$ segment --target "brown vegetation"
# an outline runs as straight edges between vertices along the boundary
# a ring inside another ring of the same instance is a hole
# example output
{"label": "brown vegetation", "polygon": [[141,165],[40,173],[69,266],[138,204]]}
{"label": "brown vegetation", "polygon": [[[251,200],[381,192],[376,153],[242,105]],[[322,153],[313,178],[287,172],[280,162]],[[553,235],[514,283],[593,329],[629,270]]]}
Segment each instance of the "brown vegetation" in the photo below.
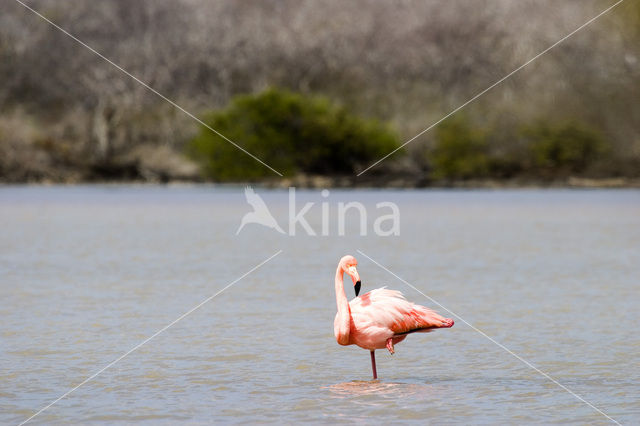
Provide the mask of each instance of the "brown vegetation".
{"label": "brown vegetation", "polygon": [[[472,3],[462,0],[380,2],[371,0],[337,1],[211,1],[199,0],[149,1],[33,0],[30,5],[128,71],[196,115],[226,106],[236,94],[256,93],[273,86],[307,94],[321,94],[365,117],[391,122],[403,139],[408,139],[613,3],[601,0],[521,0],[485,0]],[[472,147],[442,145],[437,136],[446,130],[429,132],[408,146],[405,157],[394,156],[370,172],[412,176],[422,182],[443,179],[538,177],[541,169],[550,180],[575,176],[583,178],[638,177],[640,173],[640,7],[637,2],[624,3],[464,109]],[[0,16],[0,176],[2,182],[137,179],[146,180],[197,179],[199,175],[182,153],[198,131],[197,123],[17,3],[4,2]],[[547,160],[538,156],[559,151],[540,139],[546,130],[569,127],[595,141],[586,166],[561,160],[562,176],[550,171]],[[448,167],[446,154],[461,148],[472,164],[453,165],[453,175],[437,175]]]}

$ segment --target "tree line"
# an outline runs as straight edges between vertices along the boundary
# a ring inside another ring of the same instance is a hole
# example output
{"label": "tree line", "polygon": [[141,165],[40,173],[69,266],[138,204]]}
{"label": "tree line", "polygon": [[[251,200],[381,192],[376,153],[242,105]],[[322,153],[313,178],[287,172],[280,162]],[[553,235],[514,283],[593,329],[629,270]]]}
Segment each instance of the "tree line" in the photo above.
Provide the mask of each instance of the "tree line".
{"label": "tree line", "polygon": [[[144,1],[36,0],[28,4],[149,85],[199,117],[213,119],[238,109],[237,99],[251,95],[258,98],[272,87],[307,100],[324,98],[329,115],[339,113],[365,127],[390,129],[397,146],[569,33],[612,3],[601,0],[522,0],[486,0],[470,3],[460,0],[382,2],[367,0],[314,2],[282,0],[209,2],[204,0]],[[549,179],[568,176],[639,177],[640,165],[640,7],[637,2],[624,2],[416,141],[375,169],[376,174],[411,174],[432,180],[527,177]],[[17,3],[5,2],[0,19],[0,170],[2,181],[74,181],[116,179],[160,180],[177,178],[236,179],[225,171],[231,161],[219,155],[208,162],[194,148],[202,133],[197,123]],[[321,151],[308,167],[290,172],[333,174],[364,167],[364,160],[335,170],[325,166]],[[252,145],[251,135],[241,133],[235,142]],[[352,136],[353,142],[373,139],[365,134]],[[261,177],[248,171],[258,166],[244,163],[248,177]],[[330,131],[344,139],[345,127]],[[359,156],[368,160],[373,154],[360,151]],[[286,144],[305,143],[296,138]]]}

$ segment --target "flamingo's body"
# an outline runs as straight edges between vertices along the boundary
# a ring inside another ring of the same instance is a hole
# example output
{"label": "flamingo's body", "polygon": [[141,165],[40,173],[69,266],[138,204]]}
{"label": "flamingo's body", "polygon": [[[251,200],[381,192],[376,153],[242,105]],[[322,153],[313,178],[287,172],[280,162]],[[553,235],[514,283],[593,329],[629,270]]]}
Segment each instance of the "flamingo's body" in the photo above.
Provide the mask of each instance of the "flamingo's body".
{"label": "flamingo's body", "polygon": [[415,332],[428,332],[438,328],[447,328],[452,327],[454,323],[453,319],[443,317],[434,311],[422,306],[407,301],[400,292],[383,288],[373,290],[348,302],[344,289],[343,275],[345,272],[351,276],[356,287],[356,296],[360,286],[360,279],[356,269],[357,262],[353,256],[346,256],[341,259],[336,272],[335,285],[338,312],[335,317],[334,328],[336,339],[340,345],[348,345],[355,344],[370,351],[373,371],[373,379],[377,378],[374,350],[387,348],[392,355],[394,351],[394,345],[404,340],[408,334]]}

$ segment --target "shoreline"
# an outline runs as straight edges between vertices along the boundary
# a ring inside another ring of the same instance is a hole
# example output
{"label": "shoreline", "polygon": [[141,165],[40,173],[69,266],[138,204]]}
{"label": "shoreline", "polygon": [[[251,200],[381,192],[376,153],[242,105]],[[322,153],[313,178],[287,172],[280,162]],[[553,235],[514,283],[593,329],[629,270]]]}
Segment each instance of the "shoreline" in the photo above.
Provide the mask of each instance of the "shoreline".
{"label": "shoreline", "polygon": [[205,186],[236,187],[250,185],[257,187],[269,189],[285,189],[291,187],[303,189],[434,189],[448,190],[463,189],[471,190],[476,189],[494,190],[508,189],[640,189],[640,178],[584,178],[572,177],[547,181],[536,179],[510,179],[506,180],[488,179],[476,179],[449,181],[427,181],[410,177],[377,177],[364,179],[348,176],[338,177],[316,176],[306,176],[302,175],[292,178],[266,179],[253,181],[221,182],[193,179],[172,179],[163,181],[136,179],[132,180],[122,179],[97,180],[55,181],[46,179],[40,180],[17,182],[0,181],[0,187],[15,186],[85,186],[98,185],[175,186]]}

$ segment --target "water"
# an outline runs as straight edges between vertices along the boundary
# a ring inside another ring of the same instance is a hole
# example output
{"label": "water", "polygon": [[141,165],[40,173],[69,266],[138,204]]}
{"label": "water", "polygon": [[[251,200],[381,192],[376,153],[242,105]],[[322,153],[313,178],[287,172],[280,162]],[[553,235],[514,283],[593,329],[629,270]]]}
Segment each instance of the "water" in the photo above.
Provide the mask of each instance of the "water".
{"label": "water", "polygon": [[[360,250],[622,423],[640,423],[640,326],[638,321],[640,264],[640,192],[636,190],[602,191],[537,190],[481,191],[334,191],[324,200],[318,191],[297,191],[297,203],[317,202],[306,217],[317,232],[322,226],[321,201],[328,202],[332,214],[338,201],[360,201],[368,207],[370,231],[379,201],[396,201],[401,211],[401,235],[394,237],[359,236],[352,216],[345,237],[337,237],[336,216],[330,216],[330,237],[287,236],[253,224],[235,236],[241,217],[250,210],[240,188],[200,187],[97,186],[93,187],[0,187],[0,334],[0,424],[18,424],[280,250],[280,254],[34,418],[33,424],[98,423],[194,424],[276,422],[411,422],[435,424],[609,423],[606,418],[457,319],[454,328],[406,338],[393,355],[377,351],[379,381],[370,381],[369,353],[355,346],[339,347],[332,336],[335,307],[333,277],[338,258],[347,253],[357,256],[364,291],[384,285],[403,291],[411,301],[437,308],[431,301],[356,252]],[[284,228],[287,215],[287,192],[258,190]]]}

